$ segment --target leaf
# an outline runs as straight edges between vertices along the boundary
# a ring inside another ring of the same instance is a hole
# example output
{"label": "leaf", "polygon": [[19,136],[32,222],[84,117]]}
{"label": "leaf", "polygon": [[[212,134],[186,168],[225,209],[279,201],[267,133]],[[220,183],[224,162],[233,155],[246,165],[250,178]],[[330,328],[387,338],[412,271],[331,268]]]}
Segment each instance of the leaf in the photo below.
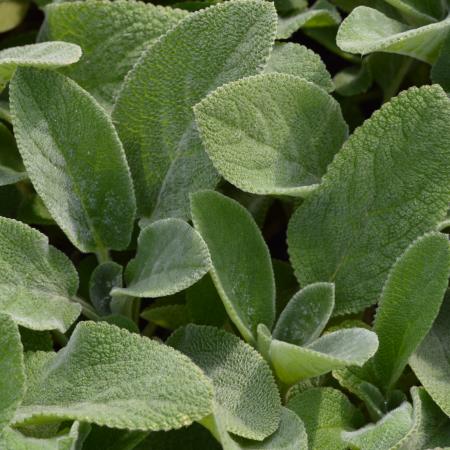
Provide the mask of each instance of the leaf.
{"label": "leaf", "polygon": [[202,10],[190,15],[164,36],[148,50],[129,74],[115,106],[113,115],[129,161],[135,183],[139,214],[152,220],[168,217],[188,218],[189,214],[188,194],[205,188],[212,188],[217,184],[218,176],[202,147],[195,125],[192,107],[210,92],[222,84],[258,73],[268,57],[274,39],[276,14],[272,3],[258,0],[234,0]]}
{"label": "leaf", "polygon": [[45,69],[57,68],[76,63],[80,58],[82,53],[81,48],[77,45],[65,42],[51,42],[47,43],[41,43],[8,48],[0,51],[0,92],[11,78],[17,67],[33,67]]}
{"label": "leaf", "polygon": [[285,17],[280,17],[278,21],[277,39],[288,39],[297,31],[301,28],[327,27],[339,24],[341,20],[341,17],[335,7],[326,0],[317,0],[315,4],[312,7],[305,11],[297,12]]}
{"label": "leaf", "polygon": [[257,326],[262,323],[271,329],[275,316],[275,290],[274,277],[269,252],[260,231],[248,211],[234,200],[212,191],[197,192],[191,196],[191,211],[194,224],[207,244],[211,256],[212,264],[211,275],[228,314],[246,341],[253,343],[255,339]]}
{"label": "leaf", "polygon": [[20,24],[24,18],[28,10],[29,6],[29,2],[22,0],[3,0],[0,3],[0,33],[6,32],[14,28]]}
{"label": "leaf", "polygon": [[75,269],[67,257],[57,249],[48,245],[48,240],[46,236],[22,223],[11,219],[0,218],[0,312],[10,315],[17,324],[36,330],[58,330],[64,333],[68,328],[79,316],[81,309],[79,305],[70,301],[76,294],[78,286],[78,279]]}
{"label": "leaf", "polygon": [[278,340],[301,346],[310,343],[318,338],[326,326],[331,315],[334,305],[334,285],[331,283],[315,283],[304,288],[294,295],[281,314],[273,331],[273,337]]}
{"label": "leaf", "polygon": [[214,399],[213,414],[227,431],[249,439],[263,440],[277,429],[280,419],[280,400],[275,381],[268,365],[256,351],[235,336],[213,327],[199,326],[191,324],[177,331],[168,339],[167,343],[188,356],[199,366],[212,381],[214,388]]}
{"label": "leaf", "polygon": [[107,249],[124,250],[129,244],[134,221],[135,203],[131,179],[121,144],[108,116],[89,95],[72,81],[57,73],[28,68],[19,68],[16,73],[10,87],[10,97],[14,128],[18,146],[33,185],[55,220],[76,247],[85,252],[103,252]]}
{"label": "leaf", "polygon": [[305,425],[310,450],[319,450],[331,448],[338,450],[344,450],[348,448],[343,442],[340,435],[342,430],[352,430],[357,427],[362,423],[362,415],[350,402],[344,394],[337,390],[332,388],[327,387],[325,388],[313,388],[297,394],[289,399],[287,407],[298,415]]}
{"label": "leaf", "polygon": [[391,18],[376,10],[363,6],[354,9],[350,15],[344,20],[339,29],[337,36],[337,45],[346,52],[365,54],[376,52],[382,52],[395,53],[412,57],[431,64],[437,59],[442,44],[450,27],[450,18],[414,29],[407,25]]}
{"label": "leaf", "polygon": [[350,366],[361,366],[376,352],[378,345],[378,340],[375,333],[361,328],[351,328],[337,331],[323,336],[305,347],[298,346],[285,342],[273,339],[269,350],[270,360],[279,379],[287,385],[292,385],[304,379],[318,376],[339,368]]}
{"label": "leaf", "polygon": [[158,297],[170,295],[188,288],[207,273],[211,265],[211,259],[205,243],[199,233],[182,220],[176,219],[165,219],[154,223],[143,229],[139,236],[136,258],[130,261],[126,269],[125,275],[127,288],[115,288],[111,292],[115,295],[120,294],[137,297]]}
{"label": "leaf", "polygon": [[450,33],[448,33],[446,38],[442,46],[438,57],[431,70],[431,76],[433,83],[439,83],[446,92],[450,92]]}
{"label": "leaf", "polygon": [[274,259],[272,261],[275,279],[276,291],[276,304],[277,316],[279,316],[284,309],[291,298],[299,289],[298,283],[295,277],[292,267],[288,262]]}
{"label": "leaf", "polygon": [[388,450],[407,434],[412,425],[412,407],[408,402],[404,402],[401,406],[390,412],[375,424],[370,424],[356,431],[344,432],[342,434],[343,441],[353,448],[362,448],[365,450]]}
{"label": "leaf", "polygon": [[447,236],[439,233],[430,233],[420,238],[411,245],[396,262],[390,272],[379,301],[379,305],[373,327],[379,338],[379,348],[373,359],[374,368],[381,386],[388,390],[392,388],[404,370],[411,355],[429,331],[439,311],[448,283],[450,272],[450,244]]}
{"label": "leaf", "polygon": [[140,315],[143,318],[163,328],[171,330],[175,330],[180,327],[188,324],[191,320],[188,308],[183,304],[176,304],[174,305],[169,305],[154,307],[150,307],[144,310]]}
{"label": "leaf", "polygon": [[10,422],[14,415],[15,411],[21,402],[25,391],[25,379],[23,355],[23,348],[21,343],[19,331],[17,326],[10,317],[4,314],[0,314],[0,411],[0,436],[4,428]]}
{"label": "leaf", "polygon": [[195,365],[186,357],[164,345],[105,323],[81,322],[76,327],[67,346],[42,368],[41,375],[28,388],[26,396],[14,419],[15,425],[51,422],[58,420],[79,420],[115,428],[134,430],[166,430],[188,425],[210,413],[212,390],[211,383]]}
{"label": "leaf", "polygon": [[112,109],[114,101],[126,75],[136,63],[142,52],[155,42],[155,41],[188,14],[180,10],[147,4],[136,1],[120,1],[110,2],[98,1],[82,2],[78,1],[52,4],[45,9],[46,13],[45,31],[42,37],[46,40],[61,40],[78,44],[83,50],[83,56],[78,64],[62,71],[93,95],[108,112]]}
{"label": "leaf", "polygon": [[426,25],[434,22],[438,19],[442,19],[446,12],[446,6],[444,9],[444,4],[442,0],[384,0],[389,4],[396,8],[410,23],[418,25]]}
{"label": "leaf", "polygon": [[28,328],[19,327],[20,334],[23,347],[25,352],[32,351],[51,351],[53,348],[53,342],[51,333],[48,331],[38,331],[27,329]]}
{"label": "leaf", "polygon": [[446,214],[450,192],[450,172],[443,169],[450,156],[450,104],[446,95],[438,85],[409,89],[384,106],[355,131],[330,165],[321,185],[295,212],[289,224],[288,239],[290,259],[301,285],[322,281],[334,282],[336,289],[336,303],[334,314],[340,315],[361,310],[377,301],[390,268],[396,260],[415,239],[436,227]]}
{"label": "leaf", "polygon": [[13,136],[8,129],[3,123],[0,123],[0,186],[3,186],[16,183],[27,178],[27,175],[23,168],[19,154]]}
{"label": "leaf", "polygon": [[414,354],[410,358],[409,363],[415,374],[434,401],[449,417],[450,415],[450,332],[448,325],[450,314],[450,297],[448,292],[442,306],[440,312],[431,329]]}
{"label": "leaf", "polygon": [[264,69],[264,73],[283,73],[298,76],[319,86],[328,92],[334,91],[334,86],[331,77],[319,55],[306,47],[292,42],[286,43],[275,43],[271,54]]}
{"label": "leaf", "polygon": [[92,273],[89,282],[89,297],[97,312],[103,316],[111,314],[112,310],[113,297],[111,294],[111,290],[116,287],[121,288],[122,286],[122,266],[112,261],[108,261],[97,266]]}
{"label": "leaf", "polygon": [[[132,450],[142,448],[138,446],[145,439],[149,432],[139,431],[133,431],[113,429],[106,427],[102,427],[92,424],[90,432],[83,444],[82,450],[98,450],[102,448],[110,450]],[[151,434],[152,437],[155,434],[168,434],[173,433],[170,431],[168,432],[156,432]],[[146,450],[150,450],[150,448],[143,448]],[[178,432],[179,430],[174,431]]]}
{"label": "leaf", "polygon": [[352,66],[344,69],[336,74],[333,80],[337,93],[344,96],[352,96],[364,93],[372,86],[373,78],[365,58],[360,66]]}
{"label": "leaf", "polygon": [[[341,113],[339,104],[328,94],[316,85],[295,76],[283,74],[263,74],[237,81],[221,87],[194,107],[195,115],[205,149],[216,168],[225,179],[244,191],[260,194],[290,195],[305,197],[316,188],[328,166],[346,138],[348,130]],[[320,123],[315,119],[321,117]]]}

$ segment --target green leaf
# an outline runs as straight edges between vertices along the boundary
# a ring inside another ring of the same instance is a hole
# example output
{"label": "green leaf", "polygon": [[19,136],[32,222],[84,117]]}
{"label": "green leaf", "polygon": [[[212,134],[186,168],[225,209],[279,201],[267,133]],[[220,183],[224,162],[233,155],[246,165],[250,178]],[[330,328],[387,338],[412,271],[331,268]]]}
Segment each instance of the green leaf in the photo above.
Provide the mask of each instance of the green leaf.
{"label": "green leaf", "polygon": [[344,20],[339,29],[337,36],[337,45],[346,52],[365,54],[376,52],[396,53],[412,57],[431,64],[437,59],[442,44],[450,27],[450,18],[418,28],[413,28],[403,23],[393,19],[374,9],[362,6],[353,10],[351,14]]}
{"label": "green leaf", "polygon": [[[89,297],[97,312],[103,316],[111,314],[112,310],[113,297],[111,294],[111,290],[116,287],[121,288],[122,286],[122,266],[112,261],[109,261],[97,266],[92,273],[89,282]],[[125,300],[129,302],[129,298]]]}
{"label": "green leaf", "polygon": [[263,440],[277,429],[280,419],[280,399],[275,381],[268,365],[256,351],[237,337],[216,328],[191,324],[177,331],[166,342],[190,357],[205,373],[212,381],[214,388],[214,401],[213,414],[221,424],[225,430],[249,439]]}
{"label": "green leaf", "polygon": [[352,96],[364,93],[372,86],[373,78],[367,63],[367,59],[364,59],[360,66],[354,66],[348,67],[337,73],[333,79],[334,84],[336,88],[337,93],[343,96]]}
{"label": "green leaf", "polygon": [[10,219],[0,218],[0,312],[10,315],[17,324],[36,330],[58,330],[64,333],[80,314],[81,310],[79,305],[70,301],[76,294],[78,286],[78,279],[75,269],[67,257],[57,249],[48,245],[48,240],[46,236],[22,223]]}
{"label": "green leaf", "polygon": [[446,12],[447,8],[442,0],[384,0],[389,4],[394,7],[411,23],[417,25],[426,25],[434,22],[438,19],[442,19]]}
{"label": "green leaf", "polygon": [[301,28],[306,28],[327,27],[339,24],[341,20],[341,18],[336,8],[326,0],[318,0],[312,7],[305,11],[296,12],[286,17],[280,17],[278,21],[277,38],[280,39],[288,39],[297,31]]}
{"label": "green leaf", "polygon": [[191,318],[188,310],[185,304],[175,304],[173,305],[167,305],[155,307],[150,307],[144,310],[140,315],[143,318],[163,328],[174,330],[191,322]]}
{"label": "green leaf", "polygon": [[129,244],[134,221],[135,203],[131,179],[121,144],[109,118],[90,95],[69,79],[57,73],[28,68],[18,68],[10,87],[10,97],[14,128],[18,146],[31,181],[55,220],[76,247],[85,252],[101,252],[108,248],[118,250],[125,249]]}
{"label": "green leaf", "polygon": [[439,407],[450,417],[450,330],[448,325],[450,316],[450,296],[448,292],[443,303],[438,317],[435,321],[430,331],[414,354],[410,358],[409,363],[414,372],[428,393]]}
{"label": "green leaf", "polygon": [[362,415],[350,402],[346,396],[336,389],[327,387],[325,388],[313,388],[297,394],[290,398],[286,406],[296,413],[304,423],[308,437],[309,449],[314,450],[334,449],[335,450],[346,450],[347,446],[343,442],[341,438],[341,432],[345,430],[352,430],[359,426],[362,422]]}
{"label": "green leaf", "polygon": [[0,3],[0,33],[6,32],[14,28],[20,24],[24,18],[28,10],[29,6],[29,2],[22,0],[2,0]]}
{"label": "green leaf", "polygon": [[334,305],[334,285],[331,283],[316,283],[307,286],[294,295],[281,314],[273,331],[273,337],[278,340],[301,346],[302,345],[308,344],[317,339],[325,328],[331,315]]}
{"label": "green leaf", "polygon": [[[343,119],[339,104],[321,88],[303,79],[288,74],[263,74],[234,82],[220,88],[208,96],[194,108],[196,118],[203,144],[215,167],[225,179],[244,191],[260,194],[306,196],[316,188],[331,161],[342,145],[347,136],[348,128]],[[322,121],[317,122],[318,115]]]}
{"label": "green leaf", "polygon": [[113,288],[112,295],[121,294],[136,297],[158,297],[170,295],[188,288],[206,274],[210,268],[211,261],[207,247],[200,234],[181,219],[165,219],[154,223],[144,228],[139,235],[136,258],[130,261],[126,269],[125,275],[127,288]]}
{"label": "green leaf", "polygon": [[53,348],[53,342],[51,333],[48,331],[37,331],[22,327],[19,327],[21,337],[21,341],[25,352],[30,351],[51,351]]}
{"label": "green leaf", "polygon": [[18,328],[11,318],[4,314],[0,314],[0,437],[2,431],[14,416],[15,411],[21,402],[25,391],[25,379],[23,353],[23,349]]}
{"label": "green leaf", "polygon": [[388,450],[407,434],[412,425],[412,407],[408,402],[404,402],[403,404],[383,417],[382,419],[375,424],[370,424],[356,431],[348,431],[342,433],[342,438],[344,442],[352,448],[360,448],[366,450]]}
{"label": "green leaf", "polygon": [[336,303],[334,314],[340,315],[361,310],[377,301],[390,268],[396,260],[415,239],[436,227],[446,215],[450,193],[450,172],[443,169],[450,157],[450,101],[439,86],[426,86],[405,91],[383,107],[355,131],[330,165],[322,184],[295,212],[289,224],[288,239],[290,258],[301,285],[322,281],[334,282],[336,289]]}
{"label": "green leaf", "polygon": [[154,220],[167,217],[180,217],[185,218],[189,216],[189,193],[206,188],[212,188],[217,184],[218,176],[202,147],[195,125],[192,107],[210,92],[222,84],[259,72],[269,55],[273,42],[276,24],[276,14],[272,3],[258,0],[233,0],[202,10],[190,15],[164,36],[147,51],[129,74],[116,104],[113,115],[129,161],[135,183],[139,214]]}
{"label": "green leaf", "polygon": [[34,67],[48,69],[61,67],[75,63],[80,59],[82,53],[81,48],[77,45],[65,42],[51,42],[47,43],[41,43],[8,48],[4,50],[0,51],[0,92],[11,78],[17,67]]}
{"label": "green leaf", "polygon": [[450,92],[450,33],[448,33],[446,38],[442,46],[440,51],[439,56],[433,66],[431,72],[431,76],[433,83],[439,83],[443,88],[446,92]]}
{"label": "green leaf", "polygon": [[15,143],[14,137],[6,126],[0,122],[0,186],[3,186],[16,183],[16,182],[21,181],[27,178],[27,174],[24,170],[22,162]]}
{"label": "green leaf", "polygon": [[254,221],[249,212],[235,201],[216,192],[210,191],[197,192],[191,196],[191,208],[194,225],[205,241],[211,254],[212,264],[211,275],[229,316],[247,342],[255,343],[257,325],[262,323],[271,329],[275,316],[275,290],[274,277],[269,252],[260,231]]}
{"label": "green leaf", "polygon": [[334,91],[334,86],[331,77],[319,55],[315,53],[306,47],[295,43],[290,42],[288,43],[275,43],[271,54],[264,70],[265,73],[283,73],[298,76],[319,86],[328,92]]}
{"label": "green leaf", "polygon": [[28,388],[25,398],[14,419],[14,423],[26,425],[64,420],[79,420],[121,429],[158,431],[185,426],[211,413],[212,385],[201,371],[186,357],[164,345],[105,323],[81,322],[75,329],[67,346],[63,349],[41,369],[41,374]]}
{"label": "green leaf", "polygon": [[142,53],[161,36],[188,14],[183,11],[136,1],[117,1],[113,2],[97,1],[82,2],[76,1],[49,5],[46,9],[46,22],[42,37],[46,40],[61,40],[78,44],[83,50],[83,55],[79,63],[62,71],[93,95],[106,110],[111,111],[116,96],[126,75],[131,69]]}
{"label": "green leaf", "polygon": [[378,345],[378,340],[375,333],[362,328],[349,328],[327,334],[307,346],[303,347],[273,339],[269,349],[270,360],[279,379],[287,385],[292,385],[302,380],[318,376],[339,368],[350,366],[362,366],[376,352]]}
{"label": "green leaf", "polygon": [[[104,448],[110,450],[132,450],[142,448],[138,446],[145,439],[149,432],[139,431],[133,431],[113,429],[106,427],[102,427],[92,424],[90,432],[83,444],[82,450],[98,450]],[[169,434],[172,432],[156,432],[151,434],[152,436],[155,434]],[[141,450],[150,450],[151,447],[145,447]]]}
{"label": "green leaf", "polygon": [[388,390],[393,387],[405,368],[411,355],[429,331],[438,314],[448,283],[450,272],[450,244],[447,236],[439,233],[430,233],[416,240],[396,262],[390,272],[379,301],[379,305],[374,323],[374,330],[377,334],[379,339],[379,348],[372,361],[381,387]]}

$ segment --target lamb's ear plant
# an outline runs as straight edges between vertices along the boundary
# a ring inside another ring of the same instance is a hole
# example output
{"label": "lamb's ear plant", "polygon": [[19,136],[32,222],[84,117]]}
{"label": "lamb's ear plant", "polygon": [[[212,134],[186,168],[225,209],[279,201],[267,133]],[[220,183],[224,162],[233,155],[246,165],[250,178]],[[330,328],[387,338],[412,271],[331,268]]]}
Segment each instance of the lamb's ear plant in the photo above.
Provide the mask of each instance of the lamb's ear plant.
{"label": "lamb's ear plant", "polygon": [[450,297],[447,285],[450,273],[449,213],[450,195],[450,45],[448,0],[316,0],[243,0],[192,2],[162,0],[158,6],[134,0],[48,1],[0,0],[0,450],[308,450],[419,450],[450,448]]}

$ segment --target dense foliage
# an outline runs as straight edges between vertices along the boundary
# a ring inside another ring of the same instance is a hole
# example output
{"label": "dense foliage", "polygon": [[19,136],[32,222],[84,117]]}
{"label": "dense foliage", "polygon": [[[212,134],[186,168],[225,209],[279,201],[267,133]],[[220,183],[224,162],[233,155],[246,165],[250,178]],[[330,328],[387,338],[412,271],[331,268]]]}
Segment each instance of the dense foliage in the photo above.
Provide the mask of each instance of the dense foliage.
{"label": "dense foliage", "polygon": [[246,450],[373,450],[421,450],[450,447],[450,295],[446,295],[450,270],[449,216],[450,186],[450,3],[446,0],[319,0],[310,6],[306,0],[164,1],[159,5],[135,1],[0,0],[0,450]]}

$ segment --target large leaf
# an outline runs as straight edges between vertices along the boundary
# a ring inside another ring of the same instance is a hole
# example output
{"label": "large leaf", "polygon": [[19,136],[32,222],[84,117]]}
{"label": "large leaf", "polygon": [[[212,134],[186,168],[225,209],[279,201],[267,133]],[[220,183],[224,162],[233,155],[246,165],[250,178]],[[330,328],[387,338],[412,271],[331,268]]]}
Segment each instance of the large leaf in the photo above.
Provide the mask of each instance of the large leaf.
{"label": "large leaf", "polygon": [[187,288],[204,276],[211,266],[211,260],[205,243],[197,231],[180,219],[166,219],[153,223],[142,230],[138,239],[138,246],[136,258],[130,261],[125,272],[127,283],[127,288],[114,288],[112,293],[138,297],[158,297],[170,295]]}
{"label": "large leaf", "polygon": [[208,246],[211,255],[212,265],[211,275],[229,316],[245,339],[249,342],[255,342],[256,328],[261,322],[271,329],[275,316],[275,290],[274,277],[269,252],[260,231],[254,221],[249,212],[235,201],[216,192],[210,191],[203,191],[192,195],[191,206],[193,222]]}
{"label": "large leaf", "polygon": [[37,330],[49,330],[56,329],[64,333],[82,311],[79,305],[71,302],[71,298],[75,295],[78,287],[78,279],[75,269],[67,257],[55,248],[48,245],[48,240],[46,236],[22,223],[10,219],[0,218],[0,312],[11,315],[15,322],[25,327]]}
{"label": "large leaf", "polygon": [[[18,328],[11,318],[4,314],[0,314],[0,436],[6,425],[10,422],[14,415],[15,411],[21,402],[25,391],[25,379],[23,355],[23,349]],[[0,440],[0,449],[1,447],[1,438]]]}
{"label": "large leaf", "polygon": [[304,345],[313,341],[319,337],[327,324],[332,312],[334,305],[334,285],[331,283],[316,283],[305,287],[293,296],[281,314],[277,322],[273,332],[273,338],[296,345]]}
{"label": "large leaf", "polygon": [[262,440],[271,434],[277,429],[280,419],[280,400],[275,381],[268,365],[256,351],[237,337],[216,328],[204,326],[189,325],[177,331],[166,342],[190,357],[205,373],[212,381],[214,388],[214,403],[213,414],[227,431],[251,439]]}
{"label": "large leaf", "polygon": [[450,270],[450,244],[446,235],[436,233],[431,233],[419,239],[412,244],[395,264],[391,270],[381,296],[374,324],[374,330],[377,334],[379,339],[379,348],[373,359],[374,368],[381,386],[386,389],[391,389],[402,373],[411,355],[429,331],[438,313],[447,287]]}
{"label": "large leaf", "polygon": [[35,188],[55,220],[73,243],[82,251],[104,252],[109,248],[117,250],[126,248],[130,240],[134,221],[135,203],[132,182],[121,144],[109,118],[89,94],[69,79],[54,72],[28,68],[19,68],[10,85],[10,97],[15,135],[26,169]]}
{"label": "large leaf", "polygon": [[77,45],[64,42],[51,42],[47,43],[34,44],[17,47],[13,47],[0,51],[0,92],[10,79],[17,67],[21,67],[56,68],[75,63],[81,58],[81,48]]}
{"label": "large leaf", "polygon": [[413,57],[428,63],[432,63],[437,59],[441,46],[445,39],[450,26],[450,18],[415,29],[403,23],[393,19],[374,9],[362,6],[352,11],[340,26],[337,36],[337,44],[342,50],[352,53],[368,54],[374,52],[381,52],[396,53]]}
{"label": "large leaf", "polygon": [[214,187],[219,178],[202,147],[195,125],[192,107],[210,92],[220,85],[258,72],[266,61],[273,43],[277,17],[272,3],[258,0],[233,0],[196,12],[182,21],[148,50],[129,74],[116,104],[113,114],[135,181],[139,215],[155,219],[167,217],[189,217],[188,193],[204,188]]}
{"label": "large leaf", "polygon": [[187,425],[211,413],[212,384],[189,359],[167,346],[105,323],[81,322],[75,329],[67,346],[61,350],[41,368],[41,372],[28,387],[26,396],[14,419],[14,423],[29,424],[60,420],[79,420],[117,428],[125,428],[131,430],[166,430]]}
{"label": "large leaf", "polygon": [[298,393],[291,397],[287,403],[287,407],[296,413],[304,423],[308,437],[309,450],[321,450],[328,449],[343,450],[347,449],[341,438],[341,432],[345,430],[353,430],[362,424],[362,417],[359,411],[350,402],[346,396],[336,389],[330,388],[314,388]]}
{"label": "large leaf", "polygon": [[137,1],[93,1],[85,2],[78,1],[52,4],[46,7],[46,20],[42,38],[49,40],[61,40],[78,44],[83,50],[83,57],[77,65],[63,71],[96,98],[107,110],[111,110],[118,91],[126,75],[138,59],[142,52],[159,37],[188,14],[183,11],[154,5]]}
{"label": "large leaf", "polygon": [[445,167],[450,157],[450,101],[439,86],[409,89],[381,108],[353,134],[333,161],[319,188],[307,198],[294,214],[289,225],[288,238],[290,258],[302,286],[319,281],[334,281],[336,289],[335,315],[361,310],[377,301],[390,268],[411,242],[437,226],[445,216],[450,195],[450,173]]}
{"label": "large leaf", "polygon": [[[260,194],[270,194],[304,196],[316,188],[328,166],[346,138],[348,131],[338,103],[326,92],[314,84],[295,76],[284,74],[263,74],[237,81],[217,89],[194,108],[196,119],[205,149],[217,169],[223,177],[244,191]],[[315,119],[320,116],[320,123]]]}

